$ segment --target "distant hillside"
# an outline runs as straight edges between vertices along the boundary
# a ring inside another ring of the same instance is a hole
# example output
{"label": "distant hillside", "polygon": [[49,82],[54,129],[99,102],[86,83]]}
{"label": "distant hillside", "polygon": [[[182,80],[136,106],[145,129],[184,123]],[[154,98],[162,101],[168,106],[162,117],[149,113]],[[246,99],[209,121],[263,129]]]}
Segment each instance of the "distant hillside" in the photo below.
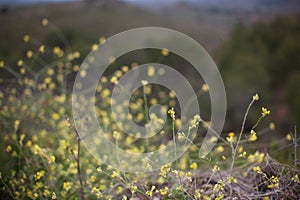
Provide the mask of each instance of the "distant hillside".
{"label": "distant hillside", "polygon": [[[187,3],[178,3],[168,7],[165,7],[159,11],[155,11],[139,7],[122,1],[114,0],[105,1],[95,0],[87,0],[83,1],[64,3],[21,6],[2,6],[0,14],[0,59],[4,59],[9,63],[15,63],[20,56],[25,55],[26,50],[31,47],[21,41],[24,34],[30,34],[36,43],[44,44],[52,46],[60,42],[63,36],[66,43],[70,44],[72,48],[84,52],[89,52],[91,44],[98,42],[99,36],[109,37],[122,31],[133,28],[149,26],[156,26],[174,29],[184,33],[192,37],[199,42],[211,53],[221,45],[228,37],[234,25],[240,22],[248,24],[261,20],[267,20],[274,16],[265,12],[257,11],[251,11],[243,12],[238,9],[227,10],[226,8],[234,4],[229,4],[221,9],[221,4],[217,7],[206,7],[200,6],[201,0],[197,6]],[[47,28],[41,27],[41,19],[45,17],[48,18],[50,23]],[[259,2],[263,8],[268,0],[256,0],[252,2]],[[279,5],[282,0],[272,0],[272,4]],[[298,0],[286,0],[289,2],[294,2]],[[220,0],[213,2],[217,5]],[[235,6],[242,5],[241,3]],[[233,2],[233,0],[227,2]]]}

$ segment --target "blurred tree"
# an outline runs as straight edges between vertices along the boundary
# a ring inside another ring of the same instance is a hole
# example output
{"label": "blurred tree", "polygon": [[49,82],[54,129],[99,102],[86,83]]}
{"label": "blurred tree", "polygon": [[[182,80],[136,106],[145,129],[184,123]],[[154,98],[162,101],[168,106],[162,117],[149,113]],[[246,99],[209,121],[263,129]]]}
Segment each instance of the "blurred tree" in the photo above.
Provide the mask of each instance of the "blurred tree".
{"label": "blurred tree", "polygon": [[[259,92],[265,97],[264,102],[272,106],[275,112],[274,120],[277,120],[281,126],[290,124],[289,120],[282,112],[280,108],[287,107],[293,119],[292,124],[300,124],[300,117],[296,110],[300,108],[299,89],[299,75],[294,74],[300,72],[300,59],[299,55],[300,49],[300,16],[295,18],[287,17],[278,17],[269,23],[263,22],[259,22],[249,27],[239,24],[234,29],[229,40],[224,45],[218,55],[219,66],[227,89],[229,106],[228,109],[230,113],[229,120],[233,123],[239,123],[245,109],[243,109],[249,100],[249,96],[255,92]],[[265,101],[269,98],[269,102]]]}

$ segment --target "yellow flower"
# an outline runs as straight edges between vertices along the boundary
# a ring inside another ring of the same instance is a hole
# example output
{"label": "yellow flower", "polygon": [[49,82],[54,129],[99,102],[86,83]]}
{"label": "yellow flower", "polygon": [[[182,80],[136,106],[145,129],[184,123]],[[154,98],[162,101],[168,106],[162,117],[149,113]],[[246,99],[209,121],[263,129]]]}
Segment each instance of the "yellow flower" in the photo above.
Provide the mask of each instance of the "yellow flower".
{"label": "yellow flower", "polygon": [[44,53],[45,51],[45,47],[46,46],[42,45],[40,46],[38,51],[41,53]]}
{"label": "yellow flower", "polygon": [[262,113],[260,113],[264,116],[269,115],[270,114],[270,110],[266,109],[268,108],[262,107]]}
{"label": "yellow flower", "polygon": [[52,119],[56,121],[60,119],[60,115],[59,114],[54,112],[52,115]]}
{"label": "yellow flower", "polygon": [[262,172],[260,166],[254,166],[253,169],[253,171],[258,173],[261,174],[262,174]]}
{"label": "yellow flower", "polygon": [[289,132],[286,136],[286,138],[289,142],[290,141],[292,140],[292,136]]}
{"label": "yellow flower", "polygon": [[121,138],[121,133],[117,131],[113,131],[113,137],[117,140]]}
{"label": "yellow flower", "polygon": [[168,113],[173,120],[175,120],[175,114],[174,107],[172,107],[172,108],[168,110]]}
{"label": "yellow flower", "polygon": [[165,189],[160,189],[159,191],[161,195],[166,195],[168,193],[169,189],[168,187],[163,188]]}
{"label": "yellow flower", "polygon": [[32,58],[33,54],[33,51],[29,50],[26,52],[27,59],[28,57],[29,59]]}
{"label": "yellow flower", "polygon": [[29,42],[30,38],[30,36],[26,34],[26,35],[23,36],[23,40],[25,43]]}
{"label": "yellow flower", "polygon": [[21,74],[25,74],[26,73],[26,69],[25,68],[21,68],[20,71]]}
{"label": "yellow flower", "polygon": [[40,179],[44,176],[45,172],[46,171],[43,170],[36,172],[35,176],[34,174],[35,180],[39,180]]}
{"label": "yellow flower", "polygon": [[56,46],[52,49],[52,53],[57,56],[60,57],[62,57],[64,53],[62,49],[60,47]]}
{"label": "yellow flower", "polygon": [[255,101],[258,101],[259,99],[259,95],[257,94],[256,93],[253,97],[254,102]]}
{"label": "yellow flower", "polygon": [[300,183],[300,180],[297,173],[296,175],[292,177],[292,180],[296,183]]}
{"label": "yellow flower", "polygon": [[224,190],[225,184],[223,180],[220,180],[214,185],[213,190],[213,191],[217,192],[222,191]]}
{"label": "yellow flower", "polygon": [[146,193],[145,194],[151,197],[152,197],[153,193],[153,191],[154,191],[156,187],[154,185],[152,186],[150,191],[146,191]]}
{"label": "yellow flower", "polygon": [[72,182],[64,182],[63,185],[63,189],[67,191],[69,191],[71,188],[73,184]]}
{"label": "yellow flower", "polygon": [[149,66],[148,69],[147,74],[150,78],[151,77],[155,76],[155,68],[153,66]]}
{"label": "yellow flower", "polygon": [[168,173],[169,173],[170,169],[171,169],[171,165],[169,164],[167,165],[165,165],[160,168],[160,172],[159,175],[164,178],[166,178]]}
{"label": "yellow flower", "polygon": [[20,124],[20,120],[15,120],[14,125],[14,129],[17,130],[18,129]]}
{"label": "yellow flower", "polygon": [[247,157],[249,158],[247,159],[249,163],[259,163],[263,162],[264,156],[266,154],[262,153],[259,153],[261,152],[257,151],[253,154],[251,154]]}
{"label": "yellow flower", "polygon": [[223,150],[225,150],[223,146],[219,146],[216,148],[216,152],[221,153],[225,151]]}
{"label": "yellow flower", "polygon": [[233,132],[229,132],[228,135],[228,137],[226,137],[226,140],[231,143],[237,142],[236,141],[235,133]]}
{"label": "yellow flower", "polygon": [[220,167],[216,165],[215,165],[212,170],[214,173],[218,171],[220,171]]}
{"label": "yellow flower", "polygon": [[191,169],[196,169],[198,166],[196,162],[193,162],[190,166]]}
{"label": "yellow flower", "polygon": [[136,185],[135,186],[133,182],[130,186],[130,190],[133,195],[138,189]]}
{"label": "yellow flower", "polygon": [[6,148],[6,152],[8,152],[8,153],[12,151],[12,148],[9,144]]}
{"label": "yellow flower", "polygon": [[207,84],[203,84],[201,88],[202,91],[205,92],[209,91],[209,88]]}
{"label": "yellow flower", "polygon": [[32,149],[32,150],[35,156],[36,155],[42,153],[42,149],[36,144],[35,144]]}
{"label": "yellow flower", "polygon": [[190,123],[190,128],[196,128],[199,123],[201,120],[201,119],[200,115],[196,114],[193,118]]}
{"label": "yellow flower", "polygon": [[48,162],[49,164],[54,163],[55,163],[55,156],[51,155],[48,160]]}
{"label": "yellow flower", "polygon": [[169,54],[169,50],[165,48],[161,50],[161,54],[164,56],[168,56]]}
{"label": "yellow flower", "polygon": [[54,192],[53,191],[51,199],[57,199],[56,193]]}
{"label": "yellow flower", "polygon": [[274,131],[276,128],[274,121],[273,123],[272,121],[269,125],[270,130]]}
{"label": "yellow flower", "polygon": [[110,82],[114,84],[118,84],[118,80],[116,76],[112,76],[110,80]]}
{"label": "yellow flower", "polygon": [[91,48],[92,50],[93,51],[99,50],[98,49],[98,44],[93,44]]}
{"label": "yellow flower", "polygon": [[44,27],[48,25],[48,19],[47,18],[43,18],[41,22]]}
{"label": "yellow flower", "polygon": [[129,70],[128,66],[124,65],[124,67],[123,65],[121,69],[123,72],[127,72]]}
{"label": "yellow flower", "polygon": [[5,63],[2,59],[0,62],[0,68],[3,68]]}
{"label": "yellow flower", "polygon": [[237,183],[237,179],[232,176],[231,177],[227,177],[227,182],[230,183]]}
{"label": "yellow flower", "polygon": [[253,142],[257,140],[257,136],[255,131],[253,130],[251,130],[249,139],[247,139],[251,142]]}
{"label": "yellow flower", "polygon": [[144,80],[141,81],[141,82],[143,86],[144,86],[148,84],[148,81]]}
{"label": "yellow flower", "polygon": [[21,67],[24,63],[22,59],[20,59],[19,61],[18,59],[17,66]]}
{"label": "yellow flower", "polygon": [[196,199],[200,199],[201,198],[201,194],[198,188],[196,191],[195,189],[195,193],[194,198]]}
{"label": "yellow flower", "polygon": [[80,77],[84,78],[84,76],[85,78],[87,74],[86,70],[82,69],[79,73],[80,73]]}
{"label": "yellow flower", "polygon": [[106,38],[104,37],[100,37],[99,40],[100,44],[102,44],[106,42]]}

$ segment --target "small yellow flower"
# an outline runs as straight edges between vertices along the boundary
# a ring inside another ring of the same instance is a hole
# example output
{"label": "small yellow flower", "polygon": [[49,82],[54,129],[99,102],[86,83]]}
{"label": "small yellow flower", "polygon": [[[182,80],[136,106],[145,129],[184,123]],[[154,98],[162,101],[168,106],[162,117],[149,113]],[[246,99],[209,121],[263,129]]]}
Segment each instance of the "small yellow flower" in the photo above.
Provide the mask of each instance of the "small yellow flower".
{"label": "small yellow flower", "polygon": [[53,191],[51,199],[57,199],[56,193],[54,192]]}
{"label": "small yellow flower", "polygon": [[18,59],[17,66],[20,67],[24,64],[24,63],[22,59],[20,59],[19,61]]}
{"label": "small yellow flower", "polygon": [[164,56],[168,56],[169,54],[169,50],[165,48],[161,50],[161,54]]}
{"label": "small yellow flower", "polygon": [[148,81],[144,80],[141,81],[141,82],[143,86],[144,86],[148,84]]}
{"label": "small yellow flower", "polygon": [[251,130],[249,139],[247,139],[251,142],[253,142],[257,140],[257,136],[255,131],[253,130]]}
{"label": "small yellow flower", "polygon": [[253,97],[254,102],[255,101],[258,101],[259,99],[259,95],[257,94],[256,93]]}
{"label": "small yellow flower", "polygon": [[216,148],[216,152],[221,153],[225,151],[223,150],[225,150],[223,146],[219,145],[221,146],[219,146]]}
{"label": "small yellow flower", "polygon": [[145,194],[151,197],[152,197],[153,193],[153,191],[154,191],[156,187],[154,185],[152,186],[150,191],[146,191],[146,193]]}
{"label": "small yellow flower", "polygon": [[121,70],[123,71],[121,72],[125,72],[124,73],[128,71],[129,70],[128,66],[124,65],[125,66],[122,66]]}
{"label": "small yellow flower", "polygon": [[35,176],[34,174],[35,180],[39,180],[40,179],[44,176],[45,172],[46,171],[43,170],[36,172]]}
{"label": "small yellow flower", "polygon": [[98,49],[98,44],[93,44],[91,47],[92,51],[97,51]]}
{"label": "small yellow flower", "polygon": [[166,195],[168,193],[169,189],[168,187],[163,188],[165,189],[160,189],[159,191],[161,195]]}
{"label": "small yellow flower", "polygon": [[63,185],[63,189],[67,191],[69,191],[71,188],[73,184],[72,182],[64,182]]}
{"label": "small yellow flower", "polygon": [[223,180],[220,180],[214,185],[213,190],[213,191],[217,192],[222,191],[224,190],[225,184]]}
{"label": "small yellow flower", "polygon": [[269,125],[270,130],[274,131],[276,128],[274,121],[273,123],[272,121]]}
{"label": "small yellow flower", "polygon": [[172,108],[168,110],[168,113],[173,120],[174,122],[175,118],[175,114],[174,107],[172,107]]}
{"label": "small yellow flower", "polygon": [[190,166],[191,169],[196,169],[198,166],[196,162],[193,162]]}
{"label": "small yellow flower", "polygon": [[263,153],[259,153],[261,152],[257,151],[253,154],[250,154],[247,159],[249,163],[259,163],[263,162],[265,154]]}
{"label": "small yellow flower", "polygon": [[220,167],[216,165],[215,165],[212,170],[214,173],[218,171],[220,171]]}
{"label": "small yellow flower", "polygon": [[44,27],[48,25],[48,19],[47,18],[43,18],[41,22]]}
{"label": "small yellow flower", "polygon": [[229,132],[228,135],[228,137],[226,137],[226,140],[231,143],[237,142],[236,141],[235,133],[233,132]]}
{"label": "small yellow flower", "polygon": [[153,66],[149,66],[148,69],[147,74],[150,78],[151,77],[155,76],[155,67]]}
{"label": "small yellow flower", "polygon": [[6,152],[8,152],[8,153],[12,151],[12,148],[9,144],[6,148]]}
{"label": "small yellow flower", "polygon": [[81,75],[79,76],[83,78],[86,77],[87,73],[86,70],[82,69],[83,70],[80,70],[79,74]]}
{"label": "small yellow flower", "polygon": [[207,84],[203,84],[201,88],[202,91],[204,92],[208,92],[209,90],[209,88]]}
{"label": "small yellow flower", "polygon": [[110,80],[110,82],[114,84],[118,84],[118,80],[116,76],[112,76]]}
{"label": "small yellow flower", "polygon": [[292,136],[289,132],[286,136],[286,138],[289,142],[290,141],[292,140]]}
{"label": "small yellow flower", "polygon": [[18,129],[20,124],[20,120],[15,120],[14,125],[14,129],[17,130]]}
{"label": "small yellow flower", "polygon": [[171,165],[169,164],[167,165],[165,165],[160,168],[160,172],[159,175],[164,178],[166,178],[168,173],[169,173],[170,169],[171,169]]}
{"label": "small yellow flower", "polygon": [[113,131],[113,137],[117,140],[121,138],[121,133],[117,131]]}
{"label": "small yellow flower", "polygon": [[201,194],[198,188],[197,190],[196,188],[194,198],[197,199],[201,199]]}
{"label": "small yellow flower", "polygon": [[264,116],[269,115],[270,114],[270,110],[266,109],[268,108],[262,107],[262,113],[260,113]]}
{"label": "small yellow flower", "polygon": [[28,57],[29,59],[32,58],[33,54],[33,51],[29,50],[26,52],[27,59]]}
{"label": "small yellow flower", "polygon": [[260,166],[254,166],[253,169],[253,171],[258,173],[261,174],[262,172]]}
{"label": "small yellow flower", "polygon": [[231,177],[227,177],[227,182],[230,183],[237,183],[237,179],[232,176]]}
{"label": "small yellow flower", "polygon": [[60,115],[58,113],[54,112],[52,115],[52,119],[56,121],[60,119]]}
{"label": "small yellow flower", "polygon": [[40,46],[38,51],[41,53],[44,53],[45,51],[45,47],[46,46],[42,45]]}
{"label": "small yellow flower", "polygon": [[58,46],[56,46],[52,49],[52,53],[57,56],[60,57],[62,57],[64,53],[62,49]]}
{"label": "small yellow flower", "polygon": [[55,156],[51,155],[48,160],[48,162],[49,164],[54,163],[55,163]]}
{"label": "small yellow flower", "polygon": [[136,185],[135,186],[133,182],[130,186],[130,190],[132,194],[135,194],[138,189]]}
{"label": "small yellow flower", "polygon": [[296,183],[300,184],[300,180],[298,174],[296,174],[296,175],[292,177],[292,180]]}
{"label": "small yellow flower", "polygon": [[25,43],[29,42],[30,38],[30,36],[26,34],[26,35],[23,36],[23,40]]}
{"label": "small yellow flower", "polygon": [[196,114],[193,118],[190,123],[190,128],[196,128],[200,121],[202,120],[199,114]]}
{"label": "small yellow flower", "polygon": [[5,64],[6,63],[2,60],[0,60],[0,68],[3,68]]}
{"label": "small yellow flower", "polygon": [[106,38],[104,37],[100,37],[99,40],[100,44],[104,44],[106,42]]}

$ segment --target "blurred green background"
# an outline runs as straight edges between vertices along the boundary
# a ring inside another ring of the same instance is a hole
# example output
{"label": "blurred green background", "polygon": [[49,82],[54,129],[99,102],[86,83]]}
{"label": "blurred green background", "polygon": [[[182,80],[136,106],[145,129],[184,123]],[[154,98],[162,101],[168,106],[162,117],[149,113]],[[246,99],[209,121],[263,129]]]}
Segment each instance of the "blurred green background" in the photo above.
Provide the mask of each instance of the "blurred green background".
{"label": "blurred green background", "polygon": [[[254,122],[261,106],[266,106],[271,109],[271,120],[265,123],[265,127],[272,120],[276,124],[278,135],[284,135],[288,132],[294,130],[294,126],[300,124],[300,55],[300,3],[296,0],[269,0],[237,2],[233,0],[203,1],[144,1],[137,1],[131,0],[123,1],[81,0],[83,1],[31,3],[19,0],[20,1],[2,1],[0,7],[0,59],[13,68],[17,68],[17,62],[21,57],[25,57],[28,49],[35,49],[39,45],[44,44],[46,48],[58,46],[64,50],[79,51],[82,56],[78,61],[78,65],[90,51],[93,44],[98,43],[100,37],[108,37],[128,29],[147,26],[156,26],[174,29],[186,34],[198,41],[206,49],[216,62],[223,77],[227,93],[228,107],[227,119],[225,127],[225,131],[238,130],[247,105],[253,94],[257,92],[263,97],[254,116],[250,115],[250,121]],[[194,77],[192,69],[183,62],[175,68],[183,72],[193,84],[201,87],[198,77]],[[147,58],[142,61],[141,56],[134,55],[127,62],[122,59],[122,64],[129,64],[133,61],[146,62]],[[6,71],[0,68],[0,75],[3,80],[12,79],[11,75]],[[27,34],[31,35],[31,43],[24,43],[22,37]],[[50,25],[46,28],[40,25],[43,18],[47,18]],[[1,88],[6,87],[7,83],[1,82]],[[176,59],[169,63],[178,63]],[[74,74],[70,78],[70,82],[74,79]]]}

